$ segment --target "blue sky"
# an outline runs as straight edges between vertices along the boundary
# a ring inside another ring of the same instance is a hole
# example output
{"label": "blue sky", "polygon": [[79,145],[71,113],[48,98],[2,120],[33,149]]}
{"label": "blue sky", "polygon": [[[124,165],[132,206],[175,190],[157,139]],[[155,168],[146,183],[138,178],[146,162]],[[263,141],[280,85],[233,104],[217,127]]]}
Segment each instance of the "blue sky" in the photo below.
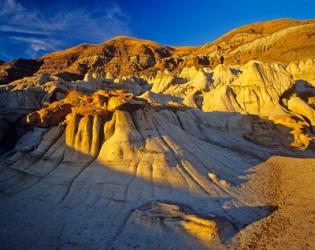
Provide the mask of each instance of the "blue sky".
{"label": "blue sky", "polygon": [[127,35],[152,40],[169,45],[200,45],[211,41],[228,31],[238,26],[254,22],[278,18],[285,18],[304,19],[315,18],[315,0],[267,0],[263,1],[245,0],[150,0],[103,0],[99,1],[89,0],[74,0],[70,1],[62,0],[0,0],[0,59],[8,61],[14,58],[22,57],[27,58],[40,56],[48,52],[64,49],[82,43],[99,43],[117,35]]}

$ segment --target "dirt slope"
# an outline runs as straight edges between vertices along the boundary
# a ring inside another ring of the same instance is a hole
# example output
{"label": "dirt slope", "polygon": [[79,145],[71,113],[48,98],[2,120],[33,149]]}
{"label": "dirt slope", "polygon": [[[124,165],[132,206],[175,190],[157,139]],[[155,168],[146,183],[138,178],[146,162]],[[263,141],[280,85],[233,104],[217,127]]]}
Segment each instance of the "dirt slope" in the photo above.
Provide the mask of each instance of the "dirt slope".
{"label": "dirt slope", "polygon": [[[282,62],[286,63],[311,58],[315,55],[314,45],[315,45],[314,39],[315,21],[311,20],[300,21],[284,19],[280,19],[243,26],[232,31],[212,42],[199,47],[174,47],[166,46],[150,41],[127,37],[116,37],[101,44],[96,45],[84,44],[61,51],[48,54],[38,59],[41,65],[36,74],[48,73],[53,74],[64,72],[68,72],[70,77],[73,79],[83,78],[86,73],[95,73],[105,77],[119,77],[135,75],[144,75],[148,77],[155,75],[158,70],[169,70],[178,73],[185,67],[190,67],[195,66],[196,68],[209,67],[214,67],[224,61],[226,65],[244,64],[251,60],[261,60],[267,62]],[[4,84],[27,75],[22,73],[15,73],[14,77],[5,77],[9,68],[13,68],[10,64],[6,63],[0,66],[0,75]]]}

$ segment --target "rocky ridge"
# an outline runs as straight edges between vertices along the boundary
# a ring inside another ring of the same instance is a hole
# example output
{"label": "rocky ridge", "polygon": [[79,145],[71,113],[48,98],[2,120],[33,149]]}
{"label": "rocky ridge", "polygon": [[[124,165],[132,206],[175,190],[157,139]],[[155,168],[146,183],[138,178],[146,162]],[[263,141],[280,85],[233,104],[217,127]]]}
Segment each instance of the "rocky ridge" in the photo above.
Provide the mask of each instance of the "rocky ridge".
{"label": "rocky ridge", "polygon": [[189,47],[175,47],[162,45],[155,42],[128,37],[119,36],[98,45],[92,44],[84,44],[65,50],[48,54],[36,59],[28,61],[26,66],[20,67],[21,60],[0,65],[0,83],[5,83],[35,74],[59,74],[65,78],[73,80],[83,79],[85,73],[96,74],[108,79],[135,76],[142,76],[148,78],[155,76],[158,71],[168,70],[178,74],[186,67],[195,67],[199,69],[205,67],[213,68],[223,62],[227,65],[236,65],[245,64],[251,60],[258,60],[273,63],[287,63],[309,59],[315,56],[314,32],[315,24],[314,20],[306,20],[302,21],[286,19],[281,19],[247,25],[229,32],[213,42],[201,46]]}

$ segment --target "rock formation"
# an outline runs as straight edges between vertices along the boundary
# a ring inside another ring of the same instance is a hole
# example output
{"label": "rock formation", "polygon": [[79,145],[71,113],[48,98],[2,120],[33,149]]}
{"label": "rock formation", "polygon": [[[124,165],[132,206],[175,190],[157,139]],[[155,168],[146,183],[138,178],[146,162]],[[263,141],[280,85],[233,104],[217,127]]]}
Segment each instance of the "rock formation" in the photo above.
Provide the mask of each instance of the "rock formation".
{"label": "rock formation", "polygon": [[[18,70],[6,70],[0,88],[0,222],[0,248],[74,249],[79,248],[106,249],[286,249],[290,242],[295,248],[315,247],[314,242],[304,236],[314,234],[313,219],[314,166],[315,82],[315,48],[310,31],[314,28],[314,21],[278,20],[250,25],[232,31],[212,43],[199,47],[170,47],[138,39],[118,37],[98,45],[83,45],[46,55],[36,61],[41,65],[35,70],[25,67],[26,76]],[[283,226],[292,223],[301,229],[296,235]],[[274,237],[277,230],[288,231],[291,236],[279,235],[280,244]],[[301,219],[301,212],[306,219],[301,222],[287,220]],[[9,64],[3,63],[0,68],[7,69]],[[295,192],[304,195],[293,199]],[[220,64],[220,56],[224,56],[224,64]],[[286,200],[295,205],[288,208]],[[299,207],[299,201],[306,207]]]}
{"label": "rock formation", "polygon": [[33,75],[39,68],[41,65],[41,60],[33,59],[18,59],[11,62],[6,63],[1,61],[0,64],[0,84],[5,84],[12,81],[23,78],[24,77]]}
{"label": "rock formation", "polygon": [[304,60],[313,59],[315,55],[314,29],[315,25],[314,20],[299,21],[284,19],[270,21],[244,26],[229,32],[211,43],[194,47],[172,47],[145,40],[119,36],[98,45],[84,44],[65,50],[48,54],[40,58],[29,61],[20,59],[15,62],[0,64],[0,83],[4,84],[20,78],[34,74],[58,74],[68,79],[75,80],[83,79],[85,73],[95,73],[104,77],[108,76],[113,77],[139,76],[152,77],[159,71],[167,70],[178,74],[186,67],[194,67],[198,69],[205,67],[214,68],[223,62],[227,65],[245,64],[251,60],[258,60],[266,62],[287,63]]}

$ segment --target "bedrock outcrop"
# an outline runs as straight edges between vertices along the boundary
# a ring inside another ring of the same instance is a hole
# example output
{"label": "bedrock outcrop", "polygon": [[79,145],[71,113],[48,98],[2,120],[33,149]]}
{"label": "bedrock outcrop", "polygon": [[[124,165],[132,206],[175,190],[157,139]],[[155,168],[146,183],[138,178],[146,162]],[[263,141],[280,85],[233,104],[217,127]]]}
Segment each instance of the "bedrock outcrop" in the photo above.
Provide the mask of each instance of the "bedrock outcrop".
{"label": "bedrock outcrop", "polygon": [[251,24],[236,29],[225,34],[211,43],[207,43],[201,46],[168,46],[145,40],[128,37],[119,36],[97,45],[93,44],[83,44],[61,51],[50,53],[39,58],[28,60],[21,59],[0,65],[0,83],[4,84],[28,76],[47,73],[60,75],[67,80],[76,80],[83,79],[86,73],[97,74],[105,78],[118,78],[129,76],[144,76],[148,78],[155,76],[157,72],[167,70],[178,74],[186,67],[195,67],[199,69],[205,67],[214,67],[223,63],[227,65],[238,65],[245,64],[251,60],[260,60],[266,62],[294,63],[298,61],[312,59],[315,55],[315,49],[314,34],[315,24],[314,20],[301,20],[280,19],[270,21]]}

